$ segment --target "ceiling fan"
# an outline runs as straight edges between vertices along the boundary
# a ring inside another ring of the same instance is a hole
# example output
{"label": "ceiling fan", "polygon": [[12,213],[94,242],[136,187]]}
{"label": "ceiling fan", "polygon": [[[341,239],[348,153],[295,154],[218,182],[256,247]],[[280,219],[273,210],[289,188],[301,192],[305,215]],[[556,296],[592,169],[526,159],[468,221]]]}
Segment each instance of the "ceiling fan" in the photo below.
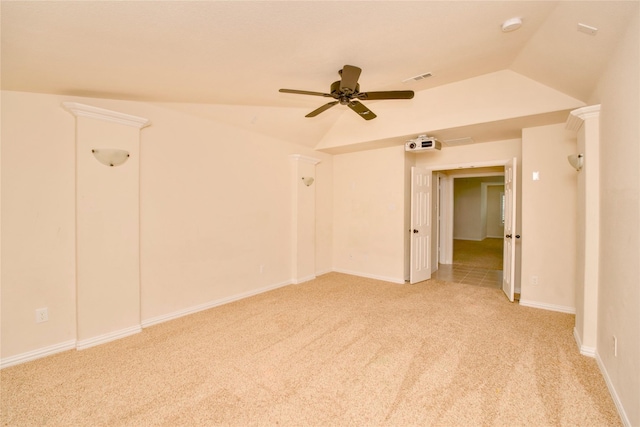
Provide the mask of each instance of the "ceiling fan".
{"label": "ceiling fan", "polygon": [[374,119],[376,115],[358,100],[378,100],[401,99],[410,99],[414,97],[414,92],[409,90],[405,91],[392,91],[360,92],[360,87],[358,80],[362,70],[358,67],[349,65],[345,65],[339,72],[342,79],[331,84],[330,93],[326,93],[307,91],[288,89],[280,89],[279,92],[297,94],[312,95],[333,98],[336,100],[324,105],[309,113],[304,117],[314,117],[339,103],[342,105],[346,105],[366,120]]}

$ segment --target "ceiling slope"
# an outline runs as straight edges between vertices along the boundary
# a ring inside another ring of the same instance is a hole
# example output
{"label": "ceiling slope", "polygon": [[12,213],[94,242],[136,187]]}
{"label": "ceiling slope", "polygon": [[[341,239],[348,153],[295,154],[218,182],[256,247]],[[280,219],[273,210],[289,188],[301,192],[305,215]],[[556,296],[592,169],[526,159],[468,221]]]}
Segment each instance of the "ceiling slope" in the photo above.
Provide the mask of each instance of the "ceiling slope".
{"label": "ceiling slope", "polygon": [[[347,107],[339,105],[311,120],[303,116],[324,103],[319,97],[278,93],[280,88],[326,92],[345,63],[363,68],[360,83],[363,91],[415,90],[415,100],[366,103],[378,116],[365,132],[370,141],[387,138],[370,130],[387,127],[384,122],[406,115],[402,123],[419,117],[430,130],[430,106],[422,105],[420,99],[430,98],[430,105],[449,101],[437,98],[433,89],[509,69],[578,100],[586,103],[631,14],[638,11],[636,1],[265,1],[183,1],[177,2],[129,1],[58,1],[52,2],[0,1],[1,60],[1,89],[8,90],[161,103],[248,129],[273,137],[310,146],[333,146],[352,119],[343,114]],[[518,31],[502,33],[501,23],[512,17],[521,17],[524,23]],[[595,37],[576,31],[578,22],[599,28]],[[433,76],[417,82],[402,83],[407,78],[428,72]],[[351,131],[349,145],[362,141],[362,134]],[[396,130],[398,135],[412,134],[418,125]],[[459,98],[462,109],[476,100]]]}

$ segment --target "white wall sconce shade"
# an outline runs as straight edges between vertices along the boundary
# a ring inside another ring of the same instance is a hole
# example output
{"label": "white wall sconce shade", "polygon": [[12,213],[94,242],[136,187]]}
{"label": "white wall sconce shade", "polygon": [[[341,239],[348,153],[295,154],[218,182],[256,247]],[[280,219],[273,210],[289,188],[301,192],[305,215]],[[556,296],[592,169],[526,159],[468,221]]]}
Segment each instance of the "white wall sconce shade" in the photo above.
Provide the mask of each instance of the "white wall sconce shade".
{"label": "white wall sconce shade", "polygon": [[582,169],[584,162],[584,155],[582,154],[574,154],[568,156],[568,161],[571,166],[577,170],[575,171],[579,171]]}
{"label": "white wall sconce shade", "polygon": [[92,149],[92,153],[97,160],[104,165],[112,167],[121,165],[126,162],[130,155],[128,151],[119,149]]}
{"label": "white wall sconce shade", "polygon": [[312,177],[302,177],[302,180],[307,187],[308,187],[313,184],[314,180],[314,178]]}

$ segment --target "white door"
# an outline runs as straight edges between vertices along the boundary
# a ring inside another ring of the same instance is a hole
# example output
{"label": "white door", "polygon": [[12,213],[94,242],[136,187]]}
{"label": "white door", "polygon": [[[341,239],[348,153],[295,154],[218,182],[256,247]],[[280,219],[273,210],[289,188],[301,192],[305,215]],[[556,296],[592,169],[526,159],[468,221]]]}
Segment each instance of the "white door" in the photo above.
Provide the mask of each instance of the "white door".
{"label": "white door", "polygon": [[516,187],[517,165],[515,157],[505,165],[505,190],[504,213],[504,236],[503,275],[503,290],[509,300],[513,303],[514,299],[515,267],[516,251]]}
{"label": "white door", "polygon": [[431,275],[431,195],[431,183],[432,171],[412,166],[411,175],[411,242],[410,283],[412,284],[430,279]]}

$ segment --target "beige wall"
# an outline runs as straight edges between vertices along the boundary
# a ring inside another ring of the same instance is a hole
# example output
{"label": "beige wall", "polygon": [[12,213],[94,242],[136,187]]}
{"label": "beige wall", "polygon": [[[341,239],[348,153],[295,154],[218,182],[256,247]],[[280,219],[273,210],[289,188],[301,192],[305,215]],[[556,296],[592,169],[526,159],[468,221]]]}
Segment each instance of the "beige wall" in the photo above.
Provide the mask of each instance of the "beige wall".
{"label": "beige wall", "polygon": [[[75,118],[60,107],[60,98],[35,94],[2,92],[1,130],[2,146],[2,186],[1,191],[2,203],[1,340],[2,358],[38,349],[67,343],[72,345],[76,337],[75,292]],[[35,309],[48,307],[49,322],[35,324]]]}
{"label": "beige wall", "polygon": [[[522,241],[521,304],[570,312],[575,312],[576,254],[577,237],[576,222],[577,213],[576,202],[578,173],[568,163],[567,156],[576,152],[575,134],[565,130],[565,124],[523,129],[522,156]],[[539,173],[540,180],[533,180],[533,171]],[[533,276],[537,277],[538,285],[534,285]]]}
{"label": "beige wall", "polygon": [[[615,392],[623,408],[628,425],[640,426],[640,199],[640,175],[638,166],[640,162],[640,80],[640,30],[638,4],[635,13],[621,43],[609,63],[591,103],[601,105],[600,126],[600,264],[599,276],[597,357],[610,386]],[[612,342],[615,335],[618,341],[618,355],[614,355]]]}
{"label": "beige wall", "polygon": [[488,234],[487,227],[491,224],[492,237],[502,237],[502,230],[500,218],[500,204],[499,193],[492,194],[491,205],[489,205],[488,194],[488,188],[496,188],[485,184],[502,181],[504,177],[467,177],[469,178],[454,178],[454,239],[482,241]]}
{"label": "beige wall", "polygon": [[[60,107],[63,101],[73,101],[147,118],[153,123],[141,132],[140,165],[140,254],[142,324],[148,324],[234,298],[291,282],[291,211],[292,189],[289,154],[300,154],[322,159],[316,167],[315,197],[316,231],[315,269],[319,272],[331,271],[332,228],[331,224],[332,162],[330,155],[159,106],[144,103],[11,92],[2,92],[2,358],[3,362],[17,356],[75,346],[76,337],[76,313],[75,182],[74,117]],[[35,309],[49,307],[49,322],[35,324]]]}
{"label": "beige wall", "polygon": [[405,226],[407,205],[405,189],[406,175],[405,153],[403,146],[338,155],[334,156],[334,270],[396,282],[403,283],[405,278],[405,235],[408,231]]}
{"label": "beige wall", "polygon": [[336,149],[347,146],[357,146],[361,142],[379,141],[390,138],[403,143],[402,137],[407,136],[412,138],[422,133],[513,118],[581,107],[585,103],[510,70],[496,72],[418,92],[411,101],[376,103],[374,110],[378,116],[376,120],[370,122],[361,120],[356,114],[342,114],[336,122],[317,145],[317,149]]}

